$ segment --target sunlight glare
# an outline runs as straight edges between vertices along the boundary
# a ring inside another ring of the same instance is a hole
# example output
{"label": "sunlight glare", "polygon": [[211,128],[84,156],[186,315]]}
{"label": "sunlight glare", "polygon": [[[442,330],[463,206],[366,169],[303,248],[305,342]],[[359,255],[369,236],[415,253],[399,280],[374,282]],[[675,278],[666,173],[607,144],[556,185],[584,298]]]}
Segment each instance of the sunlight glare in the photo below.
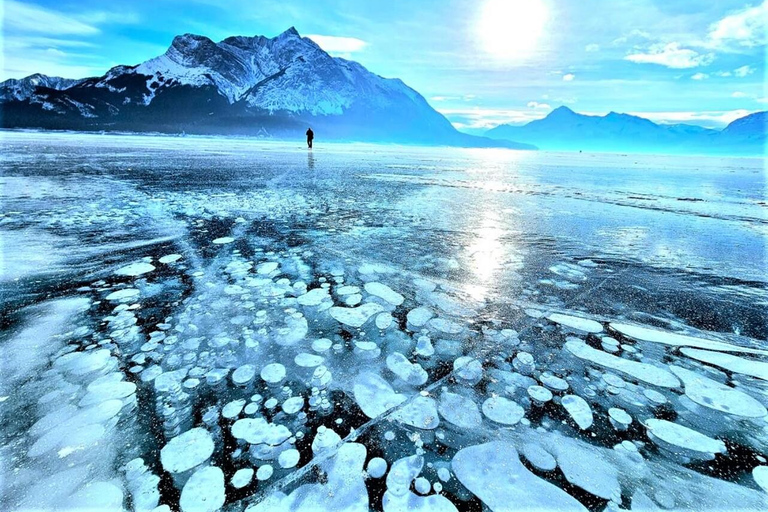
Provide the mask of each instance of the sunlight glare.
{"label": "sunlight glare", "polygon": [[486,0],[482,8],[477,28],[479,39],[484,50],[496,58],[503,60],[521,60],[529,56],[534,50],[548,19],[548,13],[547,8],[543,0]]}

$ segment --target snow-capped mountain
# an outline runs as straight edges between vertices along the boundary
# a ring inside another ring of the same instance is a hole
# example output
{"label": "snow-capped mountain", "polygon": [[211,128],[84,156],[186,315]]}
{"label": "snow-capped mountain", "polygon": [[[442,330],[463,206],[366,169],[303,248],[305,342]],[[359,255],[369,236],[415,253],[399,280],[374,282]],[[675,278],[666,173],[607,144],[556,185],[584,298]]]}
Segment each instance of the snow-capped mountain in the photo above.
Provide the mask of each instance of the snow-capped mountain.
{"label": "snow-capped mountain", "polygon": [[260,134],[300,137],[310,124],[319,138],[334,138],[476,146],[531,147],[460,133],[419,94],[399,80],[380,77],[357,63],[329,55],[310,39],[302,37],[292,28],[275,37],[230,37],[217,43],[204,36],[188,34],[177,36],[164,54],[135,66],[116,66],[100,77],[85,79],[68,87],[52,87],[45,83],[26,94],[2,100],[3,126],[93,130],[105,129],[172,132]]}
{"label": "snow-capped mountain", "polygon": [[43,87],[58,90],[66,89],[82,81],[82,79],[70,79],[58,77],[53,77],[37,73],[21,79],[10,79],[0,83],[0,101],[25,100],[31,97],[34,93],[36,88]]}
{"label": "snow-capped mountain", "polygon": [[612,112],[604,116],[591,116],[577,113],[564,106],[555,109],[544,118],[521,126],[501,125],[486,132],[486,136],[497,139],[506,139],[533,144],[543,149],[565,150],[626,151],[685,153],[759,154],[764,151],[766,140],[766,112],[755,113],[737,120],[721,131],[683,124],[668,125],[655,123],[642,117]]}

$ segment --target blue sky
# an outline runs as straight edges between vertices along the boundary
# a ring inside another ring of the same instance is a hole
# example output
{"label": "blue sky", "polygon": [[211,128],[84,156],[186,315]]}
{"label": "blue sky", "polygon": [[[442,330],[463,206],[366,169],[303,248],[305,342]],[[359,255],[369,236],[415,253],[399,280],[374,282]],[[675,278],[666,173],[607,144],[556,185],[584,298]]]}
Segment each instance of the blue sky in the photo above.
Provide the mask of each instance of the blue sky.
{"label": "blue sky", "polygon": [[602,114],[611,111],[634,113],[661,122],[683,122],[717,127],[748,113],[768,108],[764,81],[768,0],[748,2],[731,0],[395,0],[368,3],[358,0],[271,1],[249,0],[145,0],[113,2],[90,0],[3,0],[3,79],[22,77],[37,72],[68,77],[100,75],[116,64],[136,64],[164,52],[175,35],[188,32],[205,35],[217,41],[231,35],[276,35],[291,26],[314,39],[330,53],[358,61],[377,74],[403,79],[460,128],[475,133],[504,122],[521,123],[543,116],[554,107],[564,104],[579,112]]}

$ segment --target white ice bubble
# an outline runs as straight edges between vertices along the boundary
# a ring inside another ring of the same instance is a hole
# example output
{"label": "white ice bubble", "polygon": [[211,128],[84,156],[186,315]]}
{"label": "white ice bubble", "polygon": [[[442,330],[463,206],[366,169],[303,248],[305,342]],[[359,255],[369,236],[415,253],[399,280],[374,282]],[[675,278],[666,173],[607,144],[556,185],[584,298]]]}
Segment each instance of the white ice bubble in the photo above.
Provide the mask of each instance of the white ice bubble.
{"label": "white ice bubble", "polygon": [[294,449],[289,449],[282,452],[278,457],[278,463],[281,468],[287,469],[295,467],[299,462],[300,458],[300,454],[298,450]]}
{"label": "white ice bubble", "polygon": [[169,264],[177,261],[182,258],[182,255],[178,254],[169,254],[171,255],[166,255],[160,258],[159,259],[158,261],[163,264]]}
{"label": "white ice bubble", "polygon": [[487,398],[482,405],[482,410],[486,417],[497,423],[505,425],[515,425],[522,419],[525,413],[524,409],[514,401],[503,397],[495,397]]}
{"label": "white ice bubble", "polygon": [[417,396],[392,414],[391,418],[416,428],[427,430],[434,430],[439,424],[439,419],[436,401],[433,398],[424,396]]}
{"label": "white ice bubble", "polygon": [[644,422],[652,440],[656,442],[660,441],[669,445],[673,448],[681,448],[692,452],[708,454],[726,453],[726,445],[721,441],[707,436],[682,425],[665,420],[650,418]]}
{"label": "white ice bubble", "polygon": [[396,352],[389,355],[386,360],[386,364],[389,369],[402,380],[413,386],[420,386],[427,382],[428,376],[427,372],[417,363],[411,363],[402,353]]}
{"label": "white ice bubble", "polygon": [[527,392],[530,397],[535,403],[542,404],[550,401],[553,397],[552,393],[547,389],[541,386],[536,385],[528,387]]}
{"label": "white ice bubble", "polygon": [[307,368],[312,368],[316,367],[320,365],[324,362],[324,358],[320,356],[313,354],[305,353],[303,352],[296,355],[294,359],[294,362],[297,366]]}
{"label": "white ice bubble", "polygon": [[768,413],[765,407],[759,401],[747,394],[715,381],[697,373],[678,366],[671,366],[670,370],[682,380],[684,384],[686,396],[699,405],[722,412],[738,416],[753,418],[764,418]]}
{"label": "white ice bubble", "polygon": [[144,262],[138,262],[122,267],[115,272],[115,273],[119,275],[130,276],[137,276],[154,271],[156,269],[152,264]]}
{"label": "white ice bubble", "polygon": [[744,375],[748,375],[768,381],[768,362],[757,361],[729,354],[684,347],[680,349],[681,353],[693,359],[717,366],[726,370]]}
{"label": "white ice bubble", "polygon": [[301,410],[304,406],[305,401],[303,397],[298,396],[289,398],[282,404],[282,408],[285,413],[290,415],[295,414]]}
{"label": "white ice bubble", "polygon": [[639,340],[669,345],[672,346],[689,347],[713,350],[724,352],[738,352],[768,356],[768,351],[738,346],[718,341],[695,337],[632,324],[615,323],[611,322],[610,327],[625,336]]}
{"label": "white ice bubble", "polygon": [[232,477],[231,482],[232,486],[238,489],[245,487],[250,484],[254,475],[254,470],[251,468],[245,468],[237,470]]}
{"label": "white ice bubble", "polygon": [[264,481],[270,479],[273,474],[274,470],[272,466],[267,464],[258,468],[257,473],[256,471],[256,476],[259,481]]}
{"label": "white ice bubble", "polygon": [[470,491],[474,494],[490,509],[496,511],[504,511],[513,509],[538,511],[543,510],[573,511],[586,512],[587,509],[574,498],[561,489],[530,472],[519,460],[518,453],[511,444],[497,441],[461,449],[454,457],[451,464],[457,479]]}
{"label": "white ice bubble", "polygon": [[548,316],[548,319],[558,324],[580,331],[591,333],[599,333],[603,331],[603,325],[593,320],[579,317],[566,315],[558,313],[553,313]]}
{"label": "white ice bubble", "polygon": [[593,423],[593,413],[588,403],[582,398],[576,395],[571,395],[562,396],[561,402],[563,406],[580,429],[585,430],[591,427]]}
{"label": "white ice bubble", "polygon": [[373,478],[379,478],[383,477],[387,470],[388,466],[386,461],[382,458],[378,457],[373,457],[368,463],[366,470],[369,476]]}
{"label": "white ice bubble", "polygon": [[251,364],[246,364],[237,368],[232,374],[232,380],[234,384],[239,386],[243,386],[251,382],[255,377],[256,367]]}
{"label": "white ice bubble", "polygon": [[327,289],[323,288],[315,288],[302,295],[297,298],[297,302],[302,305],[311,307],[318,306],[324,301],[330,300],[330,296]]}
{"label": "white ice bubble", "polygon": [[430,309],[426,307],[421,306],[411,310],[406,316],[408,324],[409,324],[415,327],[420,328],[426,325],[428,321],[434,317],[434,313]]}
{"label": "white ice bubble", "polygon": [[383,311],[384,308],[380,305],[375,303],[367,303],[360,306],[352,308],[339,307],[335,306],[329,309],[329,313],[334,319],[343,324],[353,327],[359,328],[364,324],[374,315]]}
{"label": "white ice bubble", "polygon": [[756,483],[768,494],[768,466],[756,466],[752,471],[752,476]]}
{"label": "white ice bubble", "polygon": [[482,423],[482,418],[477,406],[472,400],[461,395],[449,392],[443,392],[440,397],[438,409],[441,416],[445,418],[450,423],[460,428],[469,429],[477,428]]}
{"label": "white ice bubble", "polygon": [[264,367],[261,371],[260,375],[262,379],[266,382],[270,384],[276,384],[281,382],[285,378],[286,374],[286,369],[282,364],[278,363],[270,363]]}
{"label": "white ice bubble", "polygon": [[378,297],[393,305],[398,306],[404,302],[404,297],[400,294],[396,292],[386,285],[378,282],[367,282],[364,286],[366,292],[370,294]]}
{"label": "white ice bubble", "polygon": [[212,454],[214,449],[214,445],[213,440],[209,432],[203,428],[193,428],[174,438],[163,447],[160,453],[161,461],[165,470],[172,473],[181,473],[201,464],[208,460]]}
{"label": "white ice bubble", "polygon": [[363,372],[355,379],[353,390],[354,397],[356,402],[366,416],[373,418],[377,417],[391,408],[400,404],[407,399],[404,395],[396,393],[390,384],[385,380],[376,374],[369,372]]}
{"label": "white ice bubble", "polygon": [[616,370],[628,375],[640,381],[661,387],[674,388],[679,386],[680,382],[673,374],[668,371],[647,363],[642,363],[621,358],[595,349],[589,346],[585,342],[574,340],[568,340],[565,345],[566,349],[578,358],[586,360],[602,366]]}
{"label": "white ice bubble", "polygon": [[232,237],[221,237],[213,240],[212,243],[215,244],[219,245],[232,243],[235,239]]}
{"label": "white ice bubble", "polygon": [[106,296],[106,300],[116,302],[127,302],[133,300],[138,297],[140,293],[138,289],[130,288],[126,288],[113,292]]}
{"label": "white ice bubble", "polygon": [[523,445],[521,449],[522,455],[536,468],[542,471],[552,471],[557,467],[557,463],[553,455],[548,452],[540,445],[536,443],[530,442]]}

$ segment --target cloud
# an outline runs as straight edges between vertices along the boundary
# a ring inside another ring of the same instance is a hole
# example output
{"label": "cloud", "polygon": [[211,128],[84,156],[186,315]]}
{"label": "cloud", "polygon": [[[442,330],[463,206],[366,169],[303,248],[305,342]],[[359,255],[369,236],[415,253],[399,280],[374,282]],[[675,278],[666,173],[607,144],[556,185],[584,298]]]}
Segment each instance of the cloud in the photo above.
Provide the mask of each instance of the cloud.
{"label": "cloud", "polygon": [[600,45],[593,43],[585,46],[585,51],[588,52],[598,52],[600,49]]}
{"label": "cloud", "polygon": [[750,74],[754,73],[755,69],[747,65],[734,69],[733,74],[738,77],[745,77]]}
{"label": "cloud", "polygon": [[101,31],[94,25],[81,21],[75,17],[34,5],[22,3],[15,0],[4,0],[4,15],[3,30],[6,31],[10,29],[26,33],[44,33],[50,35],[96,35]]}
{"label": "cloud", "polygon": [[361,39],[350,37],[332,36],[324,35],[310,34],[306,36],[315,42],[325,51],[333,55],[347,55],[365,50],[363,49],[369,44]]}
{"label": "cloud", "polygon": [[537,101],[531,101],[526,104],[530,108],[544,110],[551,110],[551,106],[549,104],[536,102]]}
{"label": "cloud", "polygon": [[715,46],[726,47],[733,45],[750,48],[765,45],[768,41],[766,22],[768,18],[768,0],[757,6],[749,6],[741,10],[731,13],[710,26],[708,37],[709,41]]}
{"label": "cloud", "polygon": [[703,73],[700,72],[693,74],[691,77],[692,80],[703,80],[708,78],[709,76],[710,75]]}
{"label": "cloud", "polygon": [[524,124],[533,120],[542,118],[545,115],[543,111],[527,109],[526,110],[506,109],[498,109],[474,107],[465,109],[444,109],[438,108],[437,110],[448,118],[455,127],[463,129],[480,130],[486,130],[502,124]]}
{"label": "cloud", "polygon": [[575,79],[575,75],[570,73],[563,75],[562,80],[565,81],[572,81]]}
{"label": "cloud", "polygon": [[732,73],[729,71],[719,71],[714,73],[716,76],[723,77],[728,77],[732,76]]}
{"label": "cloud", "polygon": [[681,48],[679,43],[673,42],[671,43],[659,43],[651,45],[645,53],[636,53],[625,56],[624,59],[635,63],[654,64],[665,66],[669,68],[680,69],[692,68],[700,66],[705,66],[711,63],[714,59],[714,54],[710,53],[705,54],[701,54],[694,50],[686,48]]}
{"label": "cloud", "polygon": [[736,91],[731,94],[731,97],[736,98],[745,98],[749,97],[749,95],[743,92],[739,91]]}

